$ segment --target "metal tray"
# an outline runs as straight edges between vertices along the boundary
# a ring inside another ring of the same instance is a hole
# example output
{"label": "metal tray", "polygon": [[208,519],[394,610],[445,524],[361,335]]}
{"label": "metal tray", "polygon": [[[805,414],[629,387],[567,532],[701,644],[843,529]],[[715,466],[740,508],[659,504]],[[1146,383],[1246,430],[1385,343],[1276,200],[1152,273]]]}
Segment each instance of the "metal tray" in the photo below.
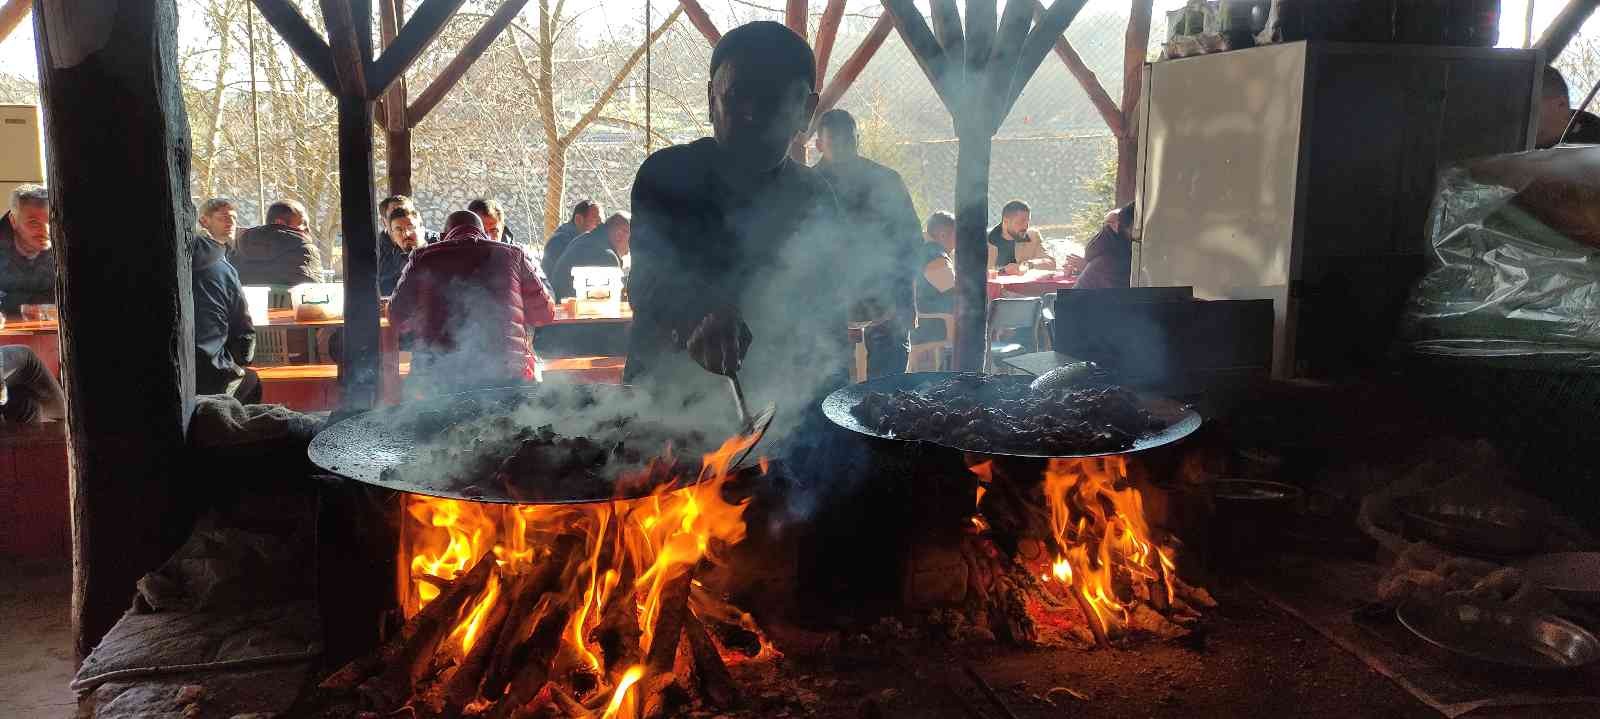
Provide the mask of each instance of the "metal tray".
{"label": "metal tray", "polygon": [[1466,601],[1445,600],[1439,603],[1416,601],[1401,604],[1396,613],[1401,624],[1423,640],[1457,655],[1499,665],[1537,670],[1566,670],[1585,666],[1600,658],[1600,642],[1593,634],[1571,622],[1552,615],[1492,609]]}

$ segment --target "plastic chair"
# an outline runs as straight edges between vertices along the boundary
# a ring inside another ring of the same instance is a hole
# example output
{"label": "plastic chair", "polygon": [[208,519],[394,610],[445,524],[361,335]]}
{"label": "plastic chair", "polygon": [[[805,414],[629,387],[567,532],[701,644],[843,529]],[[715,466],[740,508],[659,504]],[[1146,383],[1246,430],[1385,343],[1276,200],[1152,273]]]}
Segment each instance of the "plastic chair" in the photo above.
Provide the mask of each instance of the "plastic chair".
{"label": "plastic chair", "polygon": [[914,344],[910,346],[908,372],[942,371],[948,368],[953,351],[955,315],[946,313],[919,313],[917,317],[919,326],[928,323],[943,323],[945,330],[944,339]]}
{"label": "plastic chair", "polygon": [[983,370],[987,373],[993,373],[995,360],[1038,351],[1042,304],[1039,297],[1019,298],[1002,297],[990,301],[988,308],[986,330],[987,343]]}
{"label": "plastic chair", "polygon": [[253,365],[258,366],[277,366],[290,364],[291,357],[288,346],[287,328],[277,327],[257,326],[256,331],[256,342]]}

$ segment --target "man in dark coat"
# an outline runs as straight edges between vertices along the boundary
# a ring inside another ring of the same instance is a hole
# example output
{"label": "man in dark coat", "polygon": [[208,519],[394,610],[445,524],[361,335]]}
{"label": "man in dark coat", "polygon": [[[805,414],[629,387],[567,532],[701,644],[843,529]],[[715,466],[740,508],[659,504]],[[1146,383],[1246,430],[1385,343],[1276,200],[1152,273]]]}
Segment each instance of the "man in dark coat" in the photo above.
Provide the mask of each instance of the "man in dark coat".
{"label": "man in dark coat", "polygon": [[[673,394],[669,407],[703,398],[710,413],[729,406],[727,383],[716,376],[737,373],[753,406],[776,402],[781,413],[772,426],[785,428],[797,439],[822,433],[818,405],[827,392],[849,380],[848,308],[854,303],[846,240],[834,194],[818,172],[788,158],[788,148],[806,126],[816,104],[814,56],[803,40],[780,23],[752,22],[728,32],[716,45],[710,61],[709,103],[714,136],[657,151],[643,163],[632,186],[632,270],[629,287],[634,314],[625,378],[660,397]],[[774,448],[781,459],[787,450],[781,444]]]}
{"label": "man in dark coat", "polygon": [[571,272],[573,267],[613,267],[625,271],[624,259],[630,252],[631,216],[620,212],[612,215],[598,228],[575,239],[556,263],[550,283],[558,300],[576,296]]}
{"label": "man in dark coat", "polygon": [[240,236],[237,249],[232,260],[242,283],[248,285],[291,286],[303,283],[321,283],[323,267],[320,251],[307,230],[306,211],[300,203],[290,200],[274,202],[267,210],[266,219],[267,224],[247,230]]}
{"label": "man in dark coat", "polygon": [[40,185],[24,184],[14,189],[10,197],[9,210],[0,219],[0,291],[5,294],[0,300],[0,310],[15,320],[22,304],[55,304],[57,265],[49,234],[49,211],[47,189]]}
{"label": "man in dark coat", "polygon": [[1130,287],[1131,265],[1131,233],[1134,215],[1134,206],[1129,204],[1107,215],[1105,224],[1096,236],[1085,247],[1085,265],[1075,285],[1076,289],[1102,289],[1125,288]]}
{"label": "man in dark coat", "polygon": [[591,200],[586,199],[579,202],[572,208],[571,219],[558,227],[545,243],[541,264],[547,278],[553,283],[559,281],[555,274],[556,264],[575,239],[592,231],[601,223],[601,211],[599,205]]}
{"label": "man in dark coat", "polygon": [[[1552,66],[1546,66],[1543,76],[1539,112],[1540,121],[1536,136],[1536,149],[1547,149],[1559,143],[1572,144],[1600,144],[1600,117],[1585,111],[1575,112],[1571,105],[1569,86],[1560,72]],[[1572,128],[1568,132],[1569,122]]]}
{"label": "man in dark coat", "polygon": [[379,243],[378,283],[380,296],[387,297],[392,295],[399,278],[413,251],[438,240],[438,235],[424,229],[421,224],[420,216],[410,199],[403,196],[393,196],[389,200],[398,200],[390,204],[388,213],[385,217],[386,230],[380,234]]}
{"label": "man in dark coat", "polygon": [[[227,244],[210,232],[196,235],[191,242],[191,264],[196,352],[195,389],[198,394],[230,394],[246,404],[260,403],[262,390],[256,373],[246,367],[254,358],[255,330],[237,272],[226,257]],[[233,210],[225,200],[211,200],[204,205],[214,213]]]}
{"label": "man in dark coat", "polygon": [[819,117],[816,144],[822,158],[815,167],[835,190],[845,221],[857,241],[849,253],[867,285],[857,290],[865,300],[852,310],[854,320],[871,322],[864,331],[868,377],[904,373],[909,353],[908,333],[915,321],[914,281],[920,266],[915,257],[921,234],[916,212],[908,190],[898,172],[859,155],[856,121],[846,110],[833,109]]}

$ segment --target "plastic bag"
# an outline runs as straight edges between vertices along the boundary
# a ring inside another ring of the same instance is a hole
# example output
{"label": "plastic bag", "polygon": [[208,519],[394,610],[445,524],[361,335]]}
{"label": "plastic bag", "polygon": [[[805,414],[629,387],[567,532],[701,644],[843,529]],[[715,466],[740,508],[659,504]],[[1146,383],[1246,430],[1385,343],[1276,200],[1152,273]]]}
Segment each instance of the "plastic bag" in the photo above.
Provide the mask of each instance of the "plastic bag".
{"label": "plastic bag", "polygon": [[1402,322],[1401,341],[1415,355],[1473,360],[1504,367],[1547,370],[1600,370],[1600,149],[1567,148],[1492,157],[1442,172],[1428,221],[1429,268],[1411,296]]}

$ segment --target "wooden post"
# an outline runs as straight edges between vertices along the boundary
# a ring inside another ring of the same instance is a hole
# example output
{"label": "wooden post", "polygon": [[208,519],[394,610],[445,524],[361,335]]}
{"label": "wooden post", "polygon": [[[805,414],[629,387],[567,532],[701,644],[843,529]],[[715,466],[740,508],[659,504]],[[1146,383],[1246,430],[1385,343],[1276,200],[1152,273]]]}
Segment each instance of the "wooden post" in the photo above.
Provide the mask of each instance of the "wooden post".
{"label": "wooden post", "polygon": [[[52,236],[61,272],[58,281],[64,387],[69,406],[70,476],[74,555],[72,615],[74,650],[83,658],[128,607],[137,578],[163,562],[189,531],[192,516],[176,481],[185,472],[187,423],[193,408],[193,340],[189,250],[195,218],[190,198],[190,137],[177,63],[177,12],[173,0],[106,0],[92,3],[39,2],[34,19],[50,181]],[[128,221],[139,217],[136,242],[130,238]],[[108,123],[105,108],[115,108],[116,121]]]}
{"label": "wooden post", "polygon": [[1153,0],[1132,0],[1130,19],[1126,30],[1122,103],[1122,133],[1118,136],[1116,200],[1119,206],[1133,201],[1136,188],[1138,141],[1138,111],[1143,79],[1142,68],[1148,53],[1148,49]]}
{"label": "wooden post", "polygon": [[[381,121],[386,133],[387,174],[389,194],[413,196],[412,175],[411,131],[406,116],[407,85],[402,72],[387,90],[383,104],[384,115]],[[404,22],[402,0],[379,0],[382,46],[386,50],[393,46],[400,24]],[[380,222],[386,222],[388,218],[379,218]]]}
{"label": "wooden post", "polygon": [[697,0],[680,0],[680,4],[689,20],[701,33],[710,45],[715,46],[720,39],[721,34],[714,22]]}
{"label": "wooden post", "polygon": [[963,371],[978,371],[982,369],[986,338],[987,284],[987,212],[992,144],[992,132],[969,131],[959,138],[955,188],[957,295],[956,323],[957,327],[954,350],[956,369]]}

